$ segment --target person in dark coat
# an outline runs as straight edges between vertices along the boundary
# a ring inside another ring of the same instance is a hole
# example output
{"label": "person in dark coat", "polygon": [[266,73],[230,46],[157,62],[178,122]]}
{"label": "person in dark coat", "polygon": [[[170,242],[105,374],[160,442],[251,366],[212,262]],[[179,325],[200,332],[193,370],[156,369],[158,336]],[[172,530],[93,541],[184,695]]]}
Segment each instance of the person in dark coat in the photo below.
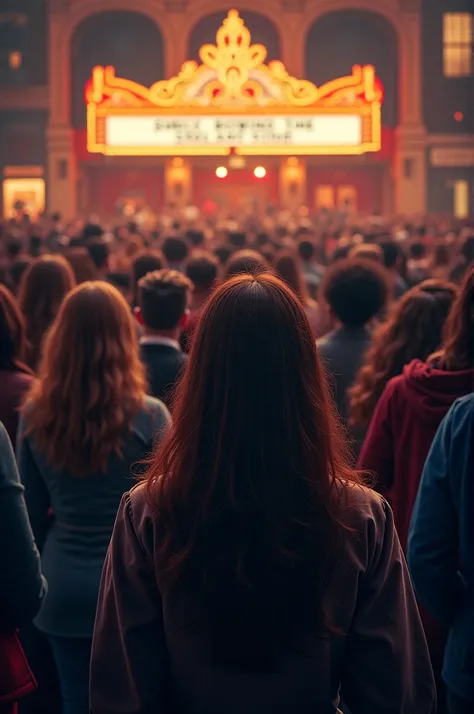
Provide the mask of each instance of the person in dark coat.
{"label": "person in dark coat", "polygon": [[338,411],[347,424],[348,408],[348,390],[352,386],[371,341],[370,322],[384,310],[388,297],[388,285],[384,268],[374,261],[355,258],[350,258],[335,263],[326,273],[320,292],[322,300],[327,305],[336,324],[336,328],[317,342],[318,350],[329,375],[330,382]]}
{"label": "person in dark coat", "polygon": [[0,422],[0,714],[14,714],[18,700],[35,689],[35,682],[16,634],[16,629],[30,623],[40,609],[46,590],[46,582],[41,572],[40,556],[35,543],[25,504],[23,487],[20,480],[11,443],[4,426]]}
{"label": "person in dark coat", "polygon": [[474,393],[455,402],[438,430],[424,468],[420,488],[413,513],[408,546],[408,559],[417,594],[421,602],[432,614],[450,629],[444,659],[443,676],[448,688],[448,703],[450,714],[471,714],[474,710],[474,445]]}
{"label": "person in dark coat", "polygon": [[138,320],[144,329],[144,334],[140,339],[141,358],[146,368],[148,379],[149,393],[170,405],[175,387],[185,368],[187,356],[182,350],[179,342],[180,334],[186,327],[189,314],[188,306],[192,289],[192,282],[179,271],[165,269],[149,273],[139,281],[139,306],[135,311]]}
{"label": "person in dark coat", "polygon": [[377,493],[362,486],[359,473],[348,467],[346,450],[329,403],[329,394],[308,319],[298,297],[281,281],[269,274],[254,276],[246,274],[224,282],[205,307],[191,349],[188,367],[177,391],[172,429],[164,443],[150,459],[146,480],[122,499],[103,571],[92,649],[90,701],[92,714],[152,714],[174,712],[186,714],[337,714],[342,696],[354,714],[435,714],[436,698],[428,652],[409,577],[388,504]]}

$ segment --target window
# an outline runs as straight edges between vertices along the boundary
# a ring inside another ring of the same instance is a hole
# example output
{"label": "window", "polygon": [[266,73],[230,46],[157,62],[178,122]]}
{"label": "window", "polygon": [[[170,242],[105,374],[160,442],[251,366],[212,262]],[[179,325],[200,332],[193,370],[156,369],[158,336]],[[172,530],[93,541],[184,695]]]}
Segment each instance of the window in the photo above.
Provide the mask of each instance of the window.
{"label": "window", "polygon": [[469,13],[445,13],[443,20],[443,59],[444,75],[448,77],[455,77],[468,76],[473,73],[473,64],[474,16]]}

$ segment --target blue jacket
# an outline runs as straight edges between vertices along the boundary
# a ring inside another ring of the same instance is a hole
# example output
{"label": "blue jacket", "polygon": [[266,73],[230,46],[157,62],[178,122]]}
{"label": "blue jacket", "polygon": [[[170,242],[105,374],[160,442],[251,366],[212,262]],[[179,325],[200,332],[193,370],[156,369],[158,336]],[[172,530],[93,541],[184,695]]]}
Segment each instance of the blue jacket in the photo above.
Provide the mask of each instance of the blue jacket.
{"label": "blue jacket", "polygon": [[413,513],[408,546],[408,562],[419,600],[435,617],[447,624],[450,629],[444,662],[443,677],[451,691],[463,698],[474,703],[474,394],[456,401],[440,426],[425,465],[419,492]]}

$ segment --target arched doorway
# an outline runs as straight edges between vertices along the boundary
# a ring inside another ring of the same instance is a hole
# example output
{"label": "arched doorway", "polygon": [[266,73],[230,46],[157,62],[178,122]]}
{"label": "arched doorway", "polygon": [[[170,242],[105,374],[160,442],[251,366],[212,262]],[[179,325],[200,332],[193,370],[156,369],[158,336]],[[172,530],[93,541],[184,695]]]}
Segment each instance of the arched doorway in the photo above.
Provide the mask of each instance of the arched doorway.
{"label": "arched doorway", "polygon": [[399,120],[399,86],[398,82],[399,62],[399,52],[397,30],[388,19],[376,12],[366,10],[348,9],[328,13],[317,19],[308,31],[305,48],[305,77],[319,85],[338,77],[350,74],[354,65],[373,65],[384,86],[382,151],[378,154],[368,155],[352,161],[349,156],[344,160],[335,158],[330,161],[316,160],[308,172],[308,200],[313,206],[322,201],[341,208],[349,201],[355,209],[370,212],[390,209],[387,200],[391,192],[391,176],[390,167],[394,141],[394,130]]}
{"label": "arched doorway", "polygon": [[[253,43],[262,43],[268,50],[267,60],[281,59],[281,55],[280,38],[278,30],[270,19],[259,13],[251,12],[243,10],[241,11],[236,7],[244,21],[251,34]],[[226,12],[217,12],[205,16],[196,24],[190,34],[188,44],[188,55],[189,59],[199,60],[199,49],[203,44],[210,43],[214,44],[217,32],[226,16]]]}
{"label": "arched doorway", "polygon": [[115,67],[117,76],[127,78],[148,86],[164,77],[164,55],[163,40],[159,27],[143,13],[117,10],[99,13],[88,17],[75,29],[71,44],[71,123],[76,135],[76,150],[81,180],[85,185],[79,187],[80,209],[97,211],[101,216],[116,215],[124,204],[135,204],[158,208],[162,201],[163,189],[163,170],[146,160],[141,162],[135,158],[121,159],[117,156],[107,162],[101,155],[87,154],[85,135],[86,111],[84,88],[91,75],[92,68],[97,65],[111,65]]}

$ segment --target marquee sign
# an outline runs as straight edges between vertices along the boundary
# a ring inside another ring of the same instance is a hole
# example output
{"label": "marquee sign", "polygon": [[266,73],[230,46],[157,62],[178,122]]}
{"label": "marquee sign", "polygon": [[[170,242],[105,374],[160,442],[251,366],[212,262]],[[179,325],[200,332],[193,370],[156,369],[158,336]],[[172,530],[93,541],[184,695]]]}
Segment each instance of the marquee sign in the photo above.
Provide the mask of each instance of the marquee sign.
{"label": "marquee sign", "polygon": [[116,77],[113,67],[95,67],[86,88],[87,114],[87,151],[111,155],[206,155],[225,156],[233,151],[242,155],[282,155],[357,154],[379,150],[381,145],[381,108],[383,90],[372,66],[354,66],[351,75],[333,80],[319,87],[308,81],[291,77],[280,60],[265,64],[267,50],[262,44],[251,44],[250,33],[236,10],[230,10],[216,36],[216,45],[204,45],[200,50],[201,65],[194,61],[185,62],[179,74],[169,80],[158,81],[148,88],[130,80]]}

